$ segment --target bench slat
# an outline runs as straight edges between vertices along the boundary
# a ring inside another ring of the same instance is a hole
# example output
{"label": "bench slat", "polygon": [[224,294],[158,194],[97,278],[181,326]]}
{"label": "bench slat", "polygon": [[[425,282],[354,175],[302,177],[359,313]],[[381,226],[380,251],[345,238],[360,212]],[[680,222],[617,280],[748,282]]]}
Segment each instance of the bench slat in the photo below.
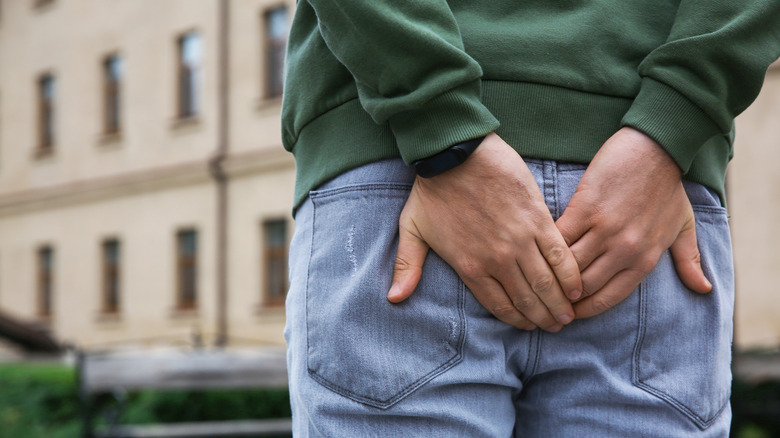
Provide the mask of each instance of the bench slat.
{"label": "bench slat", "polygon": [[238,388],[287,388],[287,374],[284,350],[258,350],[237,352],[223,351],[179,352],[166,352],[157,354],[87,355],[83,361],[81,373],[82,389],[88,393],[109,392],[117,388],[123,388],[127,390],[150,389],[195,389]]}

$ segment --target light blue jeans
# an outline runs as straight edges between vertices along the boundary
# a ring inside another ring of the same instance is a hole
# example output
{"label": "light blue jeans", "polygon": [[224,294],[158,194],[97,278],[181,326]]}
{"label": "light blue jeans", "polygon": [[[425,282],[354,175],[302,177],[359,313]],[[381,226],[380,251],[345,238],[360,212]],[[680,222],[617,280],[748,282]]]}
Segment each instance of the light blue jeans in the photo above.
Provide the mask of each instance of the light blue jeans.
{"label": "light blue jeans", "polygon": [[[733,273],[727,216],[716,195],[699,184],[684,184],[694,209],[703,267],[714,288],[712,294],[698,295],[681,285],[668,252],[635,292],[620,304],[599,316],[574,322],[556,334],[518,330],[495,319],[474,298],[453,270],[434,253],[428,255],[420,284],[413,297],[398,305],[385,300],[392,279],[399,216],[415,176],[398,158],[370,164],[348,172],[313,191],[298,211],[290,256],[290,289],[287,301],[288,364],[295,436],[360,437],[512,437],[728,437],[731,414],[729,403],[733,300]],[[583,165],[526,160],[555,219],[563,212],[585,169]]]}

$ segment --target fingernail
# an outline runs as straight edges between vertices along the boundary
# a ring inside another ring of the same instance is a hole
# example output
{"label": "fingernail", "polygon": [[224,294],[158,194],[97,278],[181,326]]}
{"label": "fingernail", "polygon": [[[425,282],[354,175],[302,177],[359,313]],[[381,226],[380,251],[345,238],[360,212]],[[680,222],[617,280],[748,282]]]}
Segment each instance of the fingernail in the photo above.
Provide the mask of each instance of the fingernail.
{"label": "fingernail", "polygon": [[705,282],[708,287],[708,288],[712,289],[713,287],[711,283],[708,279],[705,278]]}
{"label": "fingernail", "polygon": [[388,292],[387,297],[390,301],[391,300],[399,295],[400,291],[400,287],[397,283],[393,283],[389,291]]}
{"label": "fingernail", "polygon": [[554,333],[556,333],[560,331],[563,327],[562,325],[558,324],[547,329],[547,331]]}
{"label": "fingernail", "polygon": [[579,298],[580,294],[581,294],[580,290],[575,289],[575,290],[570,291],[568,295],[570,299],[574,300],[578,298]]}
{"label": "fingernail", "polygon": [[570,323],[573,319],[573,318],[574,317],[569,314],[562,314],[557,316],[558,321],[565,325],[566,324]]}

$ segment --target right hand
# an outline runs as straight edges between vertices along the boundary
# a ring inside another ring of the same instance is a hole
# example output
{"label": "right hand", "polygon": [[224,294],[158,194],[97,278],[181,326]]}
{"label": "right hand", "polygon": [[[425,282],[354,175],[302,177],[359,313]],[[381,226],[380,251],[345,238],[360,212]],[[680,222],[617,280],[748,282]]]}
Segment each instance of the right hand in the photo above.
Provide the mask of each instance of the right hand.
{"label": "right hand", "polygon": [[480,303],[500,320],[522,329],[532,329],[537,326],[555,333],[575,317],[570,301],[580,297],[582,286],[578,265],[555,224],[532,174],[520,156],[496,134],[492,132],[463,164],[430,179],[417,177],[399,220],[399,245],[395,264],[393,284],[388,294],[388,300],[395,303],[403,301],[412,294],[421,277],[423,264],[429,247],[452,266]]}

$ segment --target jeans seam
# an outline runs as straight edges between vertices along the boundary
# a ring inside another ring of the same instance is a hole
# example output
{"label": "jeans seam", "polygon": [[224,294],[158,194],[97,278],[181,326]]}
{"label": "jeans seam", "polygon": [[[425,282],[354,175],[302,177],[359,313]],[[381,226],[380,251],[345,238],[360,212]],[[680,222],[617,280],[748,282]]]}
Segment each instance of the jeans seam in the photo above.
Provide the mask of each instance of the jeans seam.
{"label": "jeans seam", "polygon": [[[407,184],[391,183],[371,183],[367,184],[356,184],[318,191],[310,191],[310,197],[312,204],[312,223],[311,242],[307,267],[306,291],[305,295],[306,341],[306,368],[309,376],[323,386],[340,395],[358,402],[381,409],[388,409],[421,387],[434,378],[462,362],[466,335],[465,296],[466,291],[465,284],[456,274],[458,297],[457,304],[460,330],[454,353],[448,360],[403,388],[390,398],[383,400],[359,395],[352,391],[330,381],[311,368],[309,363],[310,353],[309,328],[309,287],[311,280],[311,267],[315,237],[317,209],[317,201],[335,195],[346,192],[356,192],[373,191],[385,189],[408,191],[411,186]],[[444,341],[448,348],[453,349],[449,342]]]}
{"label": "jeans seam", "polygon": [[720,415],[728,405],[728,401],[715,413],[707,421],[694,412],[687,406],[672,396],[643,382],[640,377],[641,369],[640,359],[642,347],[647,327],[647,303],[644,282],[639,285],[639,325],[636,344],[634,349],[633,358],[632,381],[635,386],[662,400],[676,408],[690,419],[702,430],[707,429]]}
{"label": "jeans seam", "polygon": [[401,183],[367,183],[363,184],[354,184],[338,187],[320,190],[311,191],[309,196],[312,200],[335,195],[346,192],[356,192],[382,190],[401,190],[408,191],[412,186],[411,184]]}
{"label": "jeans seam", "polygon": [[458,364],[463,360],[463,349],[465,342],[466,328],[465,326],[466,322],[464,304],[465,287],[462,281],[458,279],[459,286],[458,307],[458,311],[461,321],[461,328],[457,347],[456,354],[438,367],[408,385],[392,397],[386,400],[381,400],[369,397],[361,396],[347,389],[333,383],[319,375],[308,367],[308,356],[307,359],[307,369],[311,377],[322,385],[343,396],[370,406],[385,410],[391,407],[422,386],[434,378]]}
{"label": "jeans seam", "polygon": [[306,369],[310,370],[309,361],[310,352],[309,337],[309,290],[311,266],[313,256],[314,240],[317,208],[316,210],[316,197],[313,197],[311,191],[309,197],[312,203],[311,237],[311,241],[309,247],[309,252],[307,264],[306,279],[306,285],[304,297],[304,309],[306,345],[305,357]]}
{"label": "jeans seam", "polygon": [[539,364],[541,352],[542,334],[541,329],[536,328],[530,337],[528,351],[528,358],[526,362],[525,380],[523,383],[526,387],[535,377]]}

